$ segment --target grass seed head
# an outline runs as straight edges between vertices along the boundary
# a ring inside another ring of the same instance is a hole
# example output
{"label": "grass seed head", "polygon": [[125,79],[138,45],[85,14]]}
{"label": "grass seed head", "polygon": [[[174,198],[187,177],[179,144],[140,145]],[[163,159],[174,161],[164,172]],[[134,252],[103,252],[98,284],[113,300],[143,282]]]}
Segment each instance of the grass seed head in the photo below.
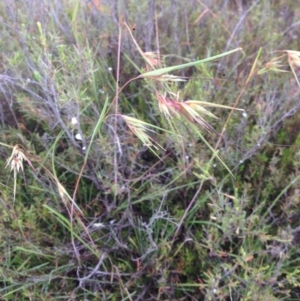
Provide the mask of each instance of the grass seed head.
{"label": "grass seed head", "polygon": [[294,67],[300,67],[300,51],[286,50],[288,60],[289,64],[293,66]]}
{"label": "grass seed head", "polygon": [[5,167],[6,169],[9,165],[12,172],[12,170],[19,172],[21,169],[22,171],[24,170],[23,166],[23,162],[24,158],[27,162],[28,160],[26,156],[23,152],[22,149],[20,149],[18,145],[15,145],[12,152],[11,156],[7,159],[7,163]]}
{"label": "grass seed head", "polygon": [[151,131],[153,132],[154,131],[148,128],[150,127],[147,127],[147,123],[135,118],[124,115],[122,115],[122,116],[130,130],[132,131],[134,135],[136,135],[141,142],[146,146],[150,147],[154,146],[152,147],[158,148],[152,143],[151,138],[147,133],[147,131]]}
{"label": "grass seed head", "polygon": [[170,118],[174,116],[178,117],[181,115],[179,114],[182,109],[181,105],[178,101],[168,98],[164,95],[156,91],[156,97],[158,101],[159,108],[161,112],[162,113],[168,118]]}
{"label": "grass seed head", "polygon": [[300,64],[300,51],[286,50],[288,61],[290,67],[292,71],[296,81],[299,87],[300,87],[300,82],[298,78],[298,76],[299,72],[295,72],[299,70]]}
{"label": "grass seed head", "polygon": [[154,67],[159,66],[160,66],[161,62],[160,54],[157,52],[143,52],[145,59],[146,57],[146,62],[149,62],[147,63],[153,68],[149,68],[148,64],[146,70],[147,69],[149,71],[153,69]]}

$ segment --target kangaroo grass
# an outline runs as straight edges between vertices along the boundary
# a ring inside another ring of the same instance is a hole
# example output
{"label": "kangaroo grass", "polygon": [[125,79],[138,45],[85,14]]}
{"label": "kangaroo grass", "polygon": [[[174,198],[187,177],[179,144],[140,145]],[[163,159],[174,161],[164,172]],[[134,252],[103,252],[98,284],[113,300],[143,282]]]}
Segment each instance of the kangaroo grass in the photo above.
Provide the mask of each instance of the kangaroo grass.
{"label": "kangaroo grass", "polygon": [[3,184],[9,173],[13,174],[12,188],[2,184],[0,196],[1,214],[0,299],[7,300],[203,300],[207,301],[240,300],[299,300],[299,134],[299,51],[282,49],[297,49],[298,6],[292,1],[207,1],[149,1],[141,5],[134,0],[122,1],[72,1],[5,0],[0,3],[1,48],[0,95],[1,143],[3,162]]}
{"label": "kangaroo grass", "polygon": [[[57,218],[63,223],[61,224],[69,230],[71,235],[75,253],[77,254],[78,261],[80,261],[80,257],[77,251],[74,241],[74,237],[80,241],[89,249],[93,250],[94,255],[98,253],[87,243],[83,241],[80,236],[75,233],[73,226],[73,215],[75,214],[77,220],[86,232],[89,238],[91,243],[93,242],[88,230],[85,226],[83,222],[80,217],[83,217],[83,213],[77,205],[74,200],[69,194],[64,187],[59,181],[55,172],[54,162],[52,162],[53,168],[54,173],[51,173],[40,161],[40,160],[31,155],[20,145],[15,145],[13,149],[11,156],[8,158],[6,166],[10,166],[10,167],[14,172],[14,202],[15,204],[16,191],[16,187],[17,183],[16,181],[17,175],[20,170],[24,171],[23,160],[25,160],[36,174],[38,173],[36,169],[33,166],[32,162],[37,163],[56,185],[58,193],[63,203],[68,211],[71,220],[70,222],[66,219],[60,214],[53,209],[46,205],[44,206],[53,213],[56,213]],[[59,134],[56,141],[60,138]]]}
{"label": "kangaroo grass", "polygon": [[[134,38],[128,25],[124,23],[130,35],[140,54],[146,62],[146,69],[155,69],[150,71],[143,73],[137,77],[127,82],[118,92],[118,94],[131,82],[140,78],[142,78],[154,81],[153,83],[156,97],[158,101],[159,110],[165,115],[166,118],[178,117],[176,118],[185,117],[191,124],[194,122],[198,123],[203,128],[209,130],[210,128],[209,124],[201,115],[205,115],[209,117],[217,118],[215,115],[208,111],[205,107],[210,107],[244,111],[243,109],[211,103],[204,101],[191,100],[181,101],[178,99],[179,93],[177,95],[177,99],[174,99],[174,95],[168,88],[167,82],[171,81],[175,82],[184,81],[184,79],[173,75],[167,74],[168,73],[186,68],[213,61],[242,50],[242,48],[238,48],[230,51],[201,60],[184,64],[156,69],[156,67],[161,65],[160,57],[156,53],[143,52]],[[133,118],[124,116],[126,122],[135,135],[146,145],[151,146],[151,144],[149,136],[145,135],[145,130],[143,121],[138,122],[135,118],[135,126],[132,124]],[[215,150],[209,144],[199,132],[199,136],[212,152],[214,157],[218,158],[220,161],[230,173],[233,177],[233,175],[224,162],[220,158]],[[165,90],[164,95],[155,88],[155,81],[162,82],[162,88]],[[165,94],[170,94],[172,98],[168,98]],[[136,126],[139,125],[139,130]]]}

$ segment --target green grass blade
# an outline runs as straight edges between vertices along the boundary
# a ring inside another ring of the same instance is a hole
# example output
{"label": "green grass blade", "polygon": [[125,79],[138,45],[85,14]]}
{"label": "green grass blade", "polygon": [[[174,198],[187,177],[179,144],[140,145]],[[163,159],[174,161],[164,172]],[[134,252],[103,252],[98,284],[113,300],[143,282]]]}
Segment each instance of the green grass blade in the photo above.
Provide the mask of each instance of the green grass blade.
{"label": "green grass blade", "polygon": [[236,48],[236,49],[211,57],[193,62],[188,63],[159,69],[144,73],[139,76],[143,78],[152,77],[157,77],[167,73],[182,69],[189,67],[191,67],[218,59],[231,54],[235,52],[239,51],[243,48]]}

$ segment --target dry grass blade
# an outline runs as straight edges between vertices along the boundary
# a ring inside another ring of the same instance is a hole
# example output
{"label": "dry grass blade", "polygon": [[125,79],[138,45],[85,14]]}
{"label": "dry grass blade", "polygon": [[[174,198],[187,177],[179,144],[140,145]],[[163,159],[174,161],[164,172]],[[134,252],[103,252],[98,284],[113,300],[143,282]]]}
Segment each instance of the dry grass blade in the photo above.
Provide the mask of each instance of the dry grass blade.
{"label": "dry grass blade", "polygon": [[155,69],[155,65],[157,65],[159,59],[160,58],[153,53],[154,52],[143,52],[141,48],[140,48],[133,35],[129,27],[125,22],[124,24],[128,30],[133,41],[137,48],[137,49],[147,64],[148,64],[147,69],[152,68],[150,69]]}

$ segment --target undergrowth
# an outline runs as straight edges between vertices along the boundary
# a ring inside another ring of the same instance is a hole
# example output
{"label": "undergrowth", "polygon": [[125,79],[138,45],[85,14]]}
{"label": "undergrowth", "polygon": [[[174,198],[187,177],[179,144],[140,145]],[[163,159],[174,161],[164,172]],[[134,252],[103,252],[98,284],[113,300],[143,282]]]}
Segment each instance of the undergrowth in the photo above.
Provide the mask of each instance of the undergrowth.
{"label": "undergrowth", "polygon": [[1,121],[0,146],[0,211],[0,295],[2,300],[207,300],[299,300],[300,293],[299,256],[299,174],[300,169],[299,102],[299,42],[297,32],[300,9],[295,1],[240,0],[206,1],[149,0],[141,4],[136,1],[91,1],[73,0],[67,1],[5,0],[0,3],[1,52],[0,75],[0,117]]}

